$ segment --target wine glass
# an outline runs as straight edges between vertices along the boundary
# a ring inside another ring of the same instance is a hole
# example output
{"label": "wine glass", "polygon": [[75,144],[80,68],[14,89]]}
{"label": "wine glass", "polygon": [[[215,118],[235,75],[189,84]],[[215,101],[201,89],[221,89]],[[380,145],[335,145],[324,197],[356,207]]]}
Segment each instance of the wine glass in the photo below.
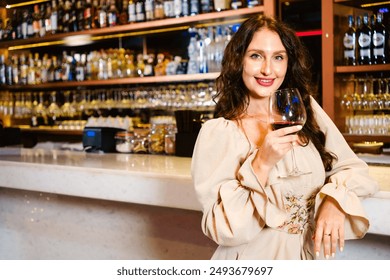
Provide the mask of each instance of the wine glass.
{"label": "wine glass", "polygon": [[[300,125],[304,125],[306,121],[306,112],[305,107],[298,89],[296,88],[286,88],[277,90],[270,95],[269,103],[270,113],[270,124],[273,130],[275,130],[286,127],[291,126]],[[304,174],[302,171],[300,171],[296,163],[294,148],[294,146],[291,152],[292,156],[292,169],[288,175],[291,176],[298,176]]]}

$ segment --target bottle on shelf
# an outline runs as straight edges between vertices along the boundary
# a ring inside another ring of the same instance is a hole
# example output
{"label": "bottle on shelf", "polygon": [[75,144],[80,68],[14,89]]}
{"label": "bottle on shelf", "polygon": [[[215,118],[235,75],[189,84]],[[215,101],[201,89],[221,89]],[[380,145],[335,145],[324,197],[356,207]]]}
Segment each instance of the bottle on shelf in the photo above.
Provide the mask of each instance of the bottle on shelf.
{"label": "bottle on shelf", "polygon": [[128,23],[132,23],[136,22],[136,5],[135,0],[129,0],[128,3]]}
{"label": "bottle on shelf", "polygon": [[244,7],[244,3],[243,0],[231,0],[230,3],[230,8],[234,10],[240,9]]}
{"label": "bottle on shelf", "polygon": [[0,85],[5,85],[6,83],[6,69],[5,60],[5,56],[6,55],[2,54],[0,56]]}
{"label": "bottle on shelf", "polygon": [[344,65],[356,65],[356,41],[357,43],[356,36],[356,30],[354,26],[354,19],[352,15],[348,15],[348,27],[345,33],[344,34],[343,42],[344,50]]}
{"label": "bottle on shelf", "polygon": [[45,18],[46,16],[46,7],[44,3],[42,3],[39,7],[40,19],[39,28],[40,26],[39,33],[39,37],[44,37],[46,34]]}
{"label": "bottle on shelf", "polygon": [[189,16],[190,14],[190,0],[182,0],[182,16]]}
{"label": "bottle on shelf", "polygon": [[89,30],[93,28],[93,21],[92,6],[92,1],[90,0],[86,0],[84,7],[83,15],[84,19],[83,18],[84,24],[84,30]]}
{"label": "bottle on shelf", "polygon": [[71,14],[71,12],[72,4],[70,0],[65,0],[64,5],[62,21],[62,32],[66,33],[70,32]]}
{"label": "bottle on shelf", "polygon": [[165,15],[164,14],[164,4],[163,0],[155,0],[154,12],[154,16],[155,20],[162,19],[163,19]]}
{"label": "bottle on shelf", "polygon": [[51,23],[52,15],[52,9],[50,3],[47,3],[46,6],[46,10],[44,16],[44,22],[45,34],[52,34],[52,21]]}
{"label": "bottle on shelf", "polygon": [[135,0],[135,6],[136,18],[136,22],[144,22],[145,20],[145,0]]}
{"label": "bottle on shelf", "polygon": [[57,11],[57,32],[60,33],[64,32],[63,23],[64,18],[65,14],[65,10],[64,1],[62,0],[58,0]]}
{"label": "bottle on shelf", "polygon": [[51,27],[51,34],[55,34],[58,33],[58,26],[59,18],[57,4],[56,0],[52,0],[51,9],[50,19]]}
{"label": "bottle on shelf", "polygon": [[120,12],[119,15],[119,23],[120,25],[124,25],[127,24],[128,20],[128,0],[122,0],[122,2],[119,8]]}
{"label": "bottle on shelf", "polygon": [[229,9],[229,4],[231,3],[227,0],[214,0],[214,10],[218,12]]}
{"label": "bottle on shelf", "polygon": [[190,2],[190,15],[196,15],[200,14],[201,10],[200,9],[200,0],[189,0]]}
{"label": "bottle on shelf", "polygon": [[145,20],[147,21],[151,21],[155,19],[154,11],[155,1],[153,0],[145,0],[144,4],[145,6]]}
{"label": "bottle on shelf", "polygon": [[366,12],[363,16],[363,20],[362,27],[361,27],[358,39],[358,60],[359,64],[364,65],[368,65],[372,63],[371,56],[371,45],[372,33],[371,28],[369,25],[369,18],[367,13]]}
{"label": "bottle on shelf", "polygon": [[110,27],[116,26],[119,22],[119,12],[115,3],[115,0],[111,0],[110,2],[109,0],[107,15],[107,25]]}
{"label": "bottle on shelf", "polygon": [[372,28],[372,60],[373,64],[384,64],[388,63],[388,45],[387,47],[388,39],[388,32],[385,27],[382,20],[383,20],[383,15],[382,13],[378,13],[376,19]]}
{"label": "bottle on shelf", "polygon": [[33,31],[34,37],[40,37],[41,21],[41,16],[39,6],[40,5],[36,4],[34,5],[33,20]]}

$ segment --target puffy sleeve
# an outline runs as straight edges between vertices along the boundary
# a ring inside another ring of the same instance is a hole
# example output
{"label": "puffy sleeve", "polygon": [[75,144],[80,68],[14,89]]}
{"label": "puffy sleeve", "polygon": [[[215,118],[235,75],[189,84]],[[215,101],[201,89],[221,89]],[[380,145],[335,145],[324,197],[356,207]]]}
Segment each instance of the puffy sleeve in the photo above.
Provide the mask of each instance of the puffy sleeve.
{"label": "puffy sleeve", "polygon": [[370,196],[378,191],[378,184],[368,175],[368,166],[363,160],[359,159],[351,149],[338,129],[333,122],[313,98],[311,102],[318,123],[321,129],[325,134],[326,138],[326,142],[325,146],[328,151],[336,155],[337,159],[334,163],[332,170],[327,173],[327,179],[326,183],[322,188],[316,198],[316,214],[318,208],[325,196],[330,196],[335,199],[343,210],[347,215],[345,226],[345,239],[353,239],[362,238],[366,233],[369,227],[369,222],[362,205],[361,199]]}
{"label": "puffy sleeve", "polygon": [[252,168],[252,162],[257,151],[250,153],[250,143],[234,122],[221,118],[209,120],[203,125],[196,142],[193,153],[191,171],[195,189],[198,198],[203,208],[202,229],[205,234],[219,245],[234,246],[246,243],[254,237],[265,225],[272,226],[279,226],[285,221],[286,215],[276,204],[277,199],[273,197],[272,191],[260,184]]}

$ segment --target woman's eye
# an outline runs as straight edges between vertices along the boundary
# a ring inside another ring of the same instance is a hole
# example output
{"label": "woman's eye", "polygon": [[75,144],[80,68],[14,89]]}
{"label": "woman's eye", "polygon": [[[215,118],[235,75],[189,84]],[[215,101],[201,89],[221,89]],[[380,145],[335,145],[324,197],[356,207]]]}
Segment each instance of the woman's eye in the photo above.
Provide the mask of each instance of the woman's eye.
{"label": "woman's eye", "polygon": [[280,55],[275,56],[275,59],[278,60],[283,60],[284,58],[284,56]]}
{"label": "woman's eye", "polygon": [[252,53],[250,57],[254,59],[262,58],[261,57],[261,55],[254,53],[253,55]]}

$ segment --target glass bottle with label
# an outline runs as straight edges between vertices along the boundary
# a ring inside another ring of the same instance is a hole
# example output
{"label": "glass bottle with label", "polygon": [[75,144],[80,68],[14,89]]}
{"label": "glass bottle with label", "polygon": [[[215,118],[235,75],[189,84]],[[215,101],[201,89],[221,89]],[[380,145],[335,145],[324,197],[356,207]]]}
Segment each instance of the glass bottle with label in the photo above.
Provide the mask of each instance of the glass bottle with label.
{"label": "glass bottle with label", "polygon": [[383,15],[382,13],[378,13],[377,15],[375,24],[372,29],[372,42],[373,50],[372,49],[373,58],[372,56],[373,64],[386,64],[387,62],[387,49],[388,51],[387,41],[388,33],[382,21],[383,19]]}
{"label": "glass bottle with label", "polygon": [[369,20],[368,15],[366,12],[363,17],[363,23],[361,28],[360,31],[358,39],[358,60],[359,64],[364,65],[362,64],[366,65],[371,64],[371,45],[372,31],[369,25]]}
{"label": "glass bottle with label", "polygon": [[136,5],[134,0],[129,0],[128,5],[128,22],[131,23],[136,22]]}
{"label": "glass bottle with label", "polygon": [[353,17],[354,16],[350,15],[348,17],[348,28],[345,33],[344,36],[343,40],[344,52],[344,65],[356,65],[356,30],[354,26],[354,22]]}

